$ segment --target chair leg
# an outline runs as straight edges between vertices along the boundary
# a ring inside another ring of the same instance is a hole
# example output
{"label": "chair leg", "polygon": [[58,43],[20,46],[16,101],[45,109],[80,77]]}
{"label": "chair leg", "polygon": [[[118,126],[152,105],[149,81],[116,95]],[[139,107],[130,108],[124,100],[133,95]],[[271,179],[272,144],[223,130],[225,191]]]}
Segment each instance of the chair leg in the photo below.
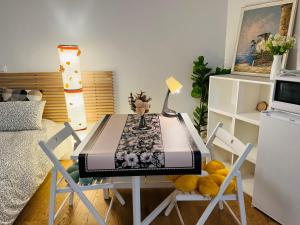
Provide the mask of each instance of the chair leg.
{"label": "chair leg", "polygon": [[181,223],[181,225],[185,225],[182,215],[178,206],[177,201],[175,201],[175,205],[174,205],[176,209],[176,211]]}
{"label": "chair leg", "polygon": [[164,215],[165,213],[165,216],[169,216],[175,205],[176,201],[176,199],[175,199],[171,201],[169,205],[165,211]]}
{"label": "chair leg", "polygon": [[104,200],[108,200],[110,196],[109,195],[109,189],[103,189],[103,194]]}
{"label": "chair leg", "polygon": [[50,196],[49,214],[48,224],[50,225],[54,225],[55,215],[55,209],[56,191],[57,173],[57,171],[54,167],[51,172],[51,179]]}
{"label": "chair leg", "polygon": [[209,216],[217,204],[218,204],[220,197],[218,195],[214,198],[213,198],[207,207],[202,215],[198,221],[196,225],[204,225]]}
{"label": "chair leg", "polygon": [[222,210],[224,209],[224,206],[223,201],[219,201],[219,209]]}
{"label": "chair leg", "polygon": [[74,197],[74,192],[71,192],[69,198],[69,206],[72,207],[73,207]]}
{"label": "chair leg", "polygon": [[238,173],[237,178],[237,185],[238,199],[240,211],[241,223],[241,225],[247,225],[246,213],[245,208],[244,196],[242,182],[242,178],[240,173]]}
{"label": "chair leg", "polygon": [[111,209],[113,205],[114,200],[114,196],[112,196],[108,209],[106,213],[104,221],[105,221],[105,224],[107,222]]}
{"label": "chair leg", "polygon": [[112,191],[115,196],[122,206],[126,205],[125,204],[125,201],[117,189],[113,188]]}

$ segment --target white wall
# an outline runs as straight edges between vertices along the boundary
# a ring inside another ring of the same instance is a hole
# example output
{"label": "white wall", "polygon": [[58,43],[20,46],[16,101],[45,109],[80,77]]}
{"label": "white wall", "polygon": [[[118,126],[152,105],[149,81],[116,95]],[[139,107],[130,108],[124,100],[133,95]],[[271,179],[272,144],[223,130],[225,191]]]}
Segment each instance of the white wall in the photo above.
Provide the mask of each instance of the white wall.
{"label": "white wall", "polygon": [[[267,0],[228,0],[228,11],[227,24],[226,39],[225,54],[225,58],[224,65],[230,67],[232,66],[237,36],[240,15],[241,11],[241,7],[254,4],[265,3]],[[299,49],[300,43],[300,6],[297,11],[298,11],[297,16],[295,20],[295,35],[297,39],[297,44],[291,52],[288,59],[287,68],[294,69],[300,69],[300,47]]]}
{"label": "white wall", "polygon": [[130,111],[127,101],[128,93],[143,89],[153,98],[152,105],[152,111],[160,112],[166,90],[163,79],[172,74],[183,83],[184,88],[181,94],[171,99],[170,103],[179,111],[192,112],[196,103],[190,96],[191,84],[190,75],[193,59],[199,55],[205,55],[208,62],[213,66],[223,66],[224,57],[227,5],[227,0],[95,0],[0,0],[0,67],[6,63],[9,72],[57,71],[59,62],[56,48],[57,44],[79,44],[82,50],[82,70],[113,70],[116,75],[116,90],[117,112],[125,113]]}

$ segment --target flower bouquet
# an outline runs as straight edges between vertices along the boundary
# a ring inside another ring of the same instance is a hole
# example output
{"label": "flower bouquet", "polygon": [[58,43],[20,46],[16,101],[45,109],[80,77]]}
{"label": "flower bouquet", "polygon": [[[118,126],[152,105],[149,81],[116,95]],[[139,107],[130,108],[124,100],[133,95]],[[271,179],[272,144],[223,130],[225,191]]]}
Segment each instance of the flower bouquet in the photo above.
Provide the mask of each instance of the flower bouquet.
{"label": "flower bouquet", "polygon": [[293,37],[289,37],[278,34],[274,36],[270,35],[267,40],[263,40],[258,43],[256,47],[256,51],[259,53],[266,52],[268,52],[272,54],[274,59],[273,60],[270,77],[273,80],[280,72],[282,61],[282,56],[287,53],[291,49],[292,49],[296,42],[296,39]]}
{"label": "flower bouquet", "polygon": [[134,96],[131,92],[130,94],[129,98],[128,96],[130,106],[132,111],[136,113],[140,116],[140,119],[138,128],[141,129],[147,129],[145,117],[145,113],[148,113],[149,111],[150,106],[149,102],[151,101],[151,98],[146,96],[145,93],[146,92],[140,91],[140,93],[136,93]]}

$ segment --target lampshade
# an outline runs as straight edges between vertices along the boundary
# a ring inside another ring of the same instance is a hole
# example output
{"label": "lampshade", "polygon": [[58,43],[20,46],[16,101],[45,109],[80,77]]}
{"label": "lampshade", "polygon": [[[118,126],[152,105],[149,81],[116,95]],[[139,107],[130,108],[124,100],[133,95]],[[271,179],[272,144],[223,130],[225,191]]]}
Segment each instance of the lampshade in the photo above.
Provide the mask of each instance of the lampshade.
{"label": "lampshade", "polygon": [[170,77],[166,80],[166,84],[171,93],[173,94],[180,91],[181,88],[183,87],[182,84],[173,77],[172,76]]}
{"label": "lampshade", "polygon": [[81,52],[78,46],[74,45],[58,45],[58,49],[60,61],[60,71],[62,75],[65,95],[67,110],[71,125],[75,130],[79,130],[86,129],[86,118],[84,106],[84,100],[83,95],[81,75],[80,68],[80,57]]}

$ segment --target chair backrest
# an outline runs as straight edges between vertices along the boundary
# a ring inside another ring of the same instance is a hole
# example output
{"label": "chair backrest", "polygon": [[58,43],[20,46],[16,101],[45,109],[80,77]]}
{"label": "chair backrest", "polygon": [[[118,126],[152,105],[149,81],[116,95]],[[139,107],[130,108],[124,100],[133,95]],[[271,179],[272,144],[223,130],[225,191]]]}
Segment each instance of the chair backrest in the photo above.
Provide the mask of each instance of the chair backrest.
{"label": "chair backrest", "polygon": [[64,123],[65,127],[52,137],[46,142],[44,141],[40,141],[39,144],[42,149],[55,166],[59,161],[53,153],[54,150],[65,140],[69,137],[71,136],[73,137],[75,142],[74,145],[74,151],[82,141],[80,139],[73,129],[69,123]]}
{"label": "chair backrest", "polygon": [[245,148],[245,144],[243,143],[237,138],[221,127],[224,125],[222,123],[218,123],[216,127],[213,131],[211,135],[208,140],[206,145],[210,152],[212,160],[213,158],[214,160],[213,143],[216,138],[217,138],[224,144],[230,148],[231,148],[233,152],[237,155],[241,155],[244,152]]}
{"label": "chair backrest", "polygon": [[69,123],[64,123],[65,127],[52,137],[46,142],[46,144],[50,149],[55,150],[57,146],[58,146],[66,139],[70,136],[74,136],[73,137],[75,141],[74,150],[76,149],[81,142],[80,138],[78,136],[73,129]]}
{"label": "chair backrest", "polygon": [[75,181],[72,178],[68,173],[60,162],[54,154],[53,152],[58,145],[62,143],[65,139],[71,136],[73,136],[74,140],[75,140],[74,149],[75,150],[80,143],[80,139],[72,128],[69,123],[65,123],[65,127],[55,135],[46,142],[44,141],[40,141],[39,144],[42,149],[44,152],[48,157],[50,159],[54,166],[53,170],[57,171],[61,171],[60,172],[64,178],[71,187],[75,192],[76,185]]}
{"label": "chair backrest", "polygon": [[207,145],[207,146],[210,151],[212,155],[212,159],[214,159],[212,149],[213,141],[217,138],[222,142],[232,149],[232,150],[238,157],[231,169],[231,170],[225,179],[220,188],[220,192],[224,192],[227,187],[234,176],[237,176],[242,165],[253,148],[253,145],[249,143],[245,145],[238,139],[231,134],[229,132],[222,128],[222,123],[218,123],[212,134],[208,140]]}

